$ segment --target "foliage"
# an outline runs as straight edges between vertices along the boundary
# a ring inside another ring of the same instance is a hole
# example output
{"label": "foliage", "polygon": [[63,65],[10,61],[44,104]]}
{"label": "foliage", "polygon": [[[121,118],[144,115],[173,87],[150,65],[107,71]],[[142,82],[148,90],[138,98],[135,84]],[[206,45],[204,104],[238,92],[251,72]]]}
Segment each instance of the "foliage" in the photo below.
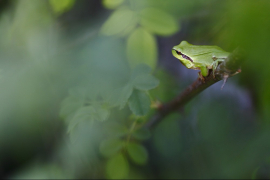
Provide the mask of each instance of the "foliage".
{"label": "foliage", "polygon": [[69,10],[71,7],[72,9],[72,7],[75,2],[75,0],[49,0],[49,2],[51,5],[55,13],[61,14],[62,13]]}
{"label": "foliage", "polygon": [[[114,0],[92,1],[58,0],[38,1],[23,0],[10,3],[0,14],[0,84],[0,157],[1,167],[0,176],[4,178],[90,178],[97,179],[182,178],[186,179],[197,178],[269,178],[269,106],[269,65],[267,49],[270,45],[269,25],[269,2],[264,0],[254,1],[180,0]],[[166,117],[154,127],[146,128],[145,125],[155,114],[160,105],[174,99],[189,84],[197,78],[197,72],[183,67],[171,54],[171,48],[182,40],[186,40],[195,44],[215,44],[229,51],[239,46],[245,49],[246,60],[239,75],[229,79],[222,92],[218,83],[199,95],[177,112]],[[90,7],[98,11],[90,11]]]}

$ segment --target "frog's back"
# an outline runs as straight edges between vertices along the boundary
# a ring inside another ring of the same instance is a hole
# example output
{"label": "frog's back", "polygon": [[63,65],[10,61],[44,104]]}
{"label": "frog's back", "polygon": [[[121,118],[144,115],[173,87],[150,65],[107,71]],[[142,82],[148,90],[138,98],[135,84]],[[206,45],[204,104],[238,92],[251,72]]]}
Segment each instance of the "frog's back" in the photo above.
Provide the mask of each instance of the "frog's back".
{"label": "frog's back", "polygon": [[189,51],[190,51],[189,53],[193,55],[198,55],[207,54],[218,53],[227,52],[225,51],[221,48],[217,46],[200,45],[192,45],[190,46],[189,47]]}

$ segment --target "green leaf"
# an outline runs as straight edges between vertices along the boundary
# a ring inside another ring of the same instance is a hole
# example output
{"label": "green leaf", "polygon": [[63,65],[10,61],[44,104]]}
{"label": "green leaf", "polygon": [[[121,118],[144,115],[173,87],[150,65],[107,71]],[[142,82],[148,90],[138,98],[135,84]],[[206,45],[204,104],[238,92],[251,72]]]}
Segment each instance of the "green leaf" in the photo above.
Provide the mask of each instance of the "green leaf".
{"label": "green leaf", "polygon": [[110,9],[115,9],[116,8],[124,2],[124,0],[103,0],[102,3],[105,8]]}
{"label": "green leaf", "polygon": [[179,30],[179,25],[175,18],[166,12],[156,8],[149,8],[142,10],[140,13],[141,17],[141,21],[140,22],[142,26],[149,30],[149,31],[159,35],[165,36],[174,34],[175,33]]}
{"label": "green leaf", "polygon": [[74,4],[75,2],[75,0],[49,0],[49,2],[51,5],[55,13],[61,14],[62,13],[69,10]]}
{"label": "green leaf", "polygon": [[146,115],[150,108],[150,100],[148,96],[145,92],[137,90],[134,90],[129,100],[129,107],[130,109],[135,115],[140,116]]}
{"label": "green leaf", "polygon": [[106,165],[106,169],[107,177],[113,179],[121,179],[126,178],[127,174],[128,176],[129,169],[129,165],[127,161],[123,155],[124,154],[117,154],[117,155],[109,159]]}
{"label": "green leaf", "polygon": [[66,121],[68,119],[71,119],[67,117],[69,117],[73,114],[80,108],[84,105],[86,94],[86,90],[83,88],[79,88],[73,88],[69,90],[69,96],[63,100],[61,104],[60,115],[63,119],[64,117]]}
{"label": "green leaf", "polygon": [[121,137],[128,134],[129,133],[129,129],[124,125],[119,123],[108,123],[104,126],[108,126],[106,128],[106,130],[109,134],[109,136],[114,137]]}
{"label": "green leaf", "polygon": [[95,120],[99,121],[103,121],[107,120],[110,114],[110,111],[108,109],[101,107],[97,107],[99,108],[96,108],[95,118],[97,118]]}
{"label": "green leaf", "polygon": [[113,90],[111,94],[110,100],[109,100],[111,104],[115,106],[119,106],[121,110],[124,106],[125,106],[127,102],[133,91],[133,85],[128,83],[129,84],[127,84],[123,87]]}
{"label": "green leaf", "polygon": [[153,76],[149,74],[147,75],[141,75],[137,77],[136,78],[134,82],[135,89],[136,88],[140,90],[149,90],[154,88],[158,86],[159,82],[160,81]]}
{"label": "green leaf", "polygon": [[99,148],[102,155],[106,157],[110,157],[116,154],[117,153],[123,148],[124,144],[123,140],[117,139],[107,139],[109,140],[105,140],[101,142],[100,147],[101,148]]}
{"label": "green leaf", "polygon": [[109,110],[104,108],[100,106],[95,107],[91,106],[84,106],[86,107],[82,107],[76,111],[75,115],[72,118],[69,123],[68,129],[68,133],[69,132],[79,123],[83,121],[89,120],[92,121],[94,120],[99,121],[103,121],[107,120],[110,114],[110,112]]}
{"label": "green leaf", "polygon": [[60,116],[60,117],[65,118],[66,118],[71,114],[72,114],[78,109],[83,106],[84,102],[84,100],[69,96],[70,97],[65,98],[63,102],[61,103]]}
{"label": "green leaf", "polygon": [[134,143],[129,143],[127,146],[127,151],[132,161],[137,164],[140,165],[146,164],[148,159],[148,154],[146,149],[145,148],[145,147],[140,144]]}
{"label": "green leaf", "polygon": [[115,35],[121,35],[123,32],[128,33],[126,32],[129,28],[129,31],[131,31],[130,27],[136,27],[133,25],[138,23],[138,19],[136,13],[127,8],[120,8],[122,9],[115,10],[105,23],[103,25],[101,28],[101,33],[108,36]]}
{"label": "green leaf", "polygon": [[143,74],[144,75],[149,74],[151,73],[151,69],[148,65],[144,64],[140,64],[138,65],[132,70],[131,79],[132,81],[135,80],[136,77]]}
{"label": "green leaf", "polygon": [[144,63],[148,65],[152,68],[154,69],[156,67],[157,59],[157,45],[155,37],[147,31],[142,28],[137,28],[129,37],[127,41],[127,52],[129,63],[131,67],[134,67],[139,64]]}
{"label": "green leaf", "polygon": [[138,140],[146,140],[150,138],[151,136],[151,135],[150,131],[146,128],[143,128],[139,129],[133,133],[132,132],[132,137]]}
{"label": "green leaf", "polygon": [[91,120],[89,121],[94,120],[93,117],[96,112],[96,111],[93,107],[89,106],[85,107],[83,107],[78,110],[75,114],[71,121],[70,122],[68,126],[68,133],[72,131],[77,124],[83,121],[89,120]]}

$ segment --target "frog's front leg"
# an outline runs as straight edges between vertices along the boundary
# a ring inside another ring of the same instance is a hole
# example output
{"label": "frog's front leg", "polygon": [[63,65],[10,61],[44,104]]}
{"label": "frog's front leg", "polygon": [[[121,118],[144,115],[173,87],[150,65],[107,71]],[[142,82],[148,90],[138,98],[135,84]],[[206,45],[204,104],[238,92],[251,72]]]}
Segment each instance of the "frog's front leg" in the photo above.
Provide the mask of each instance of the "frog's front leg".
{"label": "frog's front leg", "polygon": [[200,68],[201,71],[198,73],[200,79],[204,82],[205,82],[205,78],[204,77],[208,76],[209,72],[209,69],[206,68],[208,67],[202,66]]}
{"label": "frog's front leg", "polygon": [[219,63],[219,62],[223,62],[225,60],[223,59],[214,59],[213,57],[214,61],[212,64],[213,74],[214,79],[215,77],[215,71]]}

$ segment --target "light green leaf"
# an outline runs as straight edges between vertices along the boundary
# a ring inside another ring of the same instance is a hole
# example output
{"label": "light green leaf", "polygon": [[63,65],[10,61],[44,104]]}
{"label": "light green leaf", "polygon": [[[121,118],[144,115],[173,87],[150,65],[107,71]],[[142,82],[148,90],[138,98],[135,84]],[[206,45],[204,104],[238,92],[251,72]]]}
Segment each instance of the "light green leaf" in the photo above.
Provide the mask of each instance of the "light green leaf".
{"label": "light green leaf", "polygon": [[111,96],[109,101],[111,101],[109,102],[115,106],[119,106],[121,110],[124,106],[125,106],[128,100],[132,93],[133,89],[133,85],[131,84],[126,84],[125,86],[114,90],[112,90]]}
{"label": "light green leaf", "polygon": [[67,11],[74,5],[75,1],[76,0],[49,0],[49,2],[51,5],[54,11],[55,12],[59,14],[63,13],[63,12]]}
{"label": "light green leaf", "polygon": [[127,43],[127,54],[130,66],[134,67],[139,64],[144,63],[148,65],[152,68],[154,69],[156,67],[157,59],[157,45],[155,37],[147,31],[142,28],[137,28],[129,37]]}
{"label": "light green leaf", "polygon": [[68,133],[72,131],[77,124],[83,121],[90,120],[90,121],[94,120],[93,117],[96,112],[96,111],[93,107],[89,106],[88,106],[80,108],[77,112],[76,112],[74,116],[70,122],[68,126]]}
{"label": "light green leaf", "polygon": [[60,115],[61,117],[66,119],[67,121],[67,117],[71,116],[73,114],[80,108],[84,105],[86,93],[86,90],[83,88],[73,88],[69,90],[69,96],[63,100],[61,104]]}
{"label": "light green leaf", "polygon": [[142,26],[149,30],[149,31],[159,35],[165,36],[174,34],[175,33],[179,30],[179,24],[174,17],[169,14],[166,12],[156,8],[149,8],[145,9],[140,12],[141,20],[140,22]]}
{"label": "light green leaf", "polygon": [[137,90],[134,90],[129,100],[129,107],[130,109],[135,115],[140,116],[146,115],[150,108],[150,100],[148,96],[145,92]]}
{"label": "light green leaf", "polygon": [[110,157],[114,155],[121,150],[124,145],[124,144],[123,140],[117,139],[107,139],[109,140],[105,140],[101,142],[100,147],[101,148],[99,148],[102,155],[106,157]]}
{"label": "light green leaf", "polygon": [[103,0],[102,3],[105,8],[111,9],[115,9],[116,8],[124,2],[124,0]]}
{"label": "light green leaf", "polygon": [[140,165],[146,164],[148,159],[148,154],[146,149],[145,148],[145,147],[140,144],[134,143],[129,143],[127,146],[127,151],[132,161],[137,164]]}
{"label": "light green leaf", "polygon": [[95,118],[97,118],[95,120],[99,121],[103,121],[107,120],[110,114],[110,111],[108,109],[101,107],[100,107],[96,108],[96,110]]}
{"label": "light green leaf", "polygon": [[124,154],[117,154],[117,155],[109,159],[106,165],[106,169],[107,177],[111,179],[122,179],[127,177],[129,170],[129,165],[127,161],[123,155]]}
{"label": "light green leaf", "polygon": [[122,9],[115,10],[105,23],[103,25],[101,28],[101,33],[108,36],[115,35],[121,35],[123,32],[128,33],[127,30],[131,31],[130,27],[135,27],[134,24],[137,24],[138,20],[137,16],[134,12],[127,8],[120,8]]}
{"label": "light green leaf", "polygon": [[65,118],[66,118],[71,114],[72,114],[78,109],[83,106],[84,102],[84,100],[82,99],[80,99],[70,96],[66,98],[65,98],[63,102],[61,103],[60,116],[60,117]]}
{"label": "light green leaf", "polygon": [[151,134],[149,130],[145,128],[140,128],[142,129],[139,129],[133,133],[132,132],[132,137],[138,140],[146,140],[150,138],[151,136]]}
{"label": "light green leaf", "polygon": [[158,86],[159,82],[160,81],[153,76],[149,74],[147,75],[142,74],[142,75],[139,76],[135,78],[134,84],[135,88],[139,89],[140,90],[149,90],[154,88]]}
{"label": "light green leaf", "polygon": [[135,80],[136,77],[140,75],[145,74],[143,75],[149,74],[151,73],[151,69],[148,65],[144,64],[140,64],[138,65],[132,70],[131,79],[132,81]]}

